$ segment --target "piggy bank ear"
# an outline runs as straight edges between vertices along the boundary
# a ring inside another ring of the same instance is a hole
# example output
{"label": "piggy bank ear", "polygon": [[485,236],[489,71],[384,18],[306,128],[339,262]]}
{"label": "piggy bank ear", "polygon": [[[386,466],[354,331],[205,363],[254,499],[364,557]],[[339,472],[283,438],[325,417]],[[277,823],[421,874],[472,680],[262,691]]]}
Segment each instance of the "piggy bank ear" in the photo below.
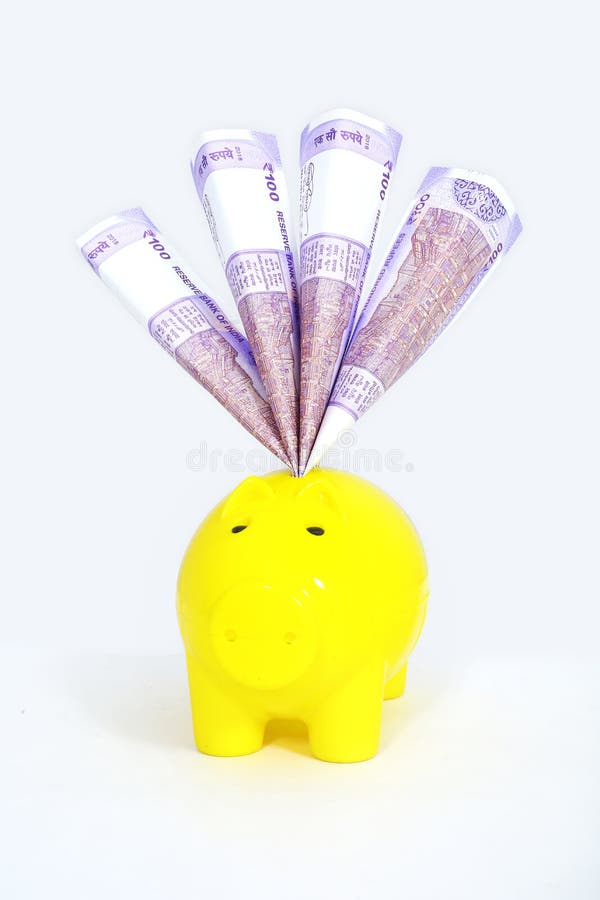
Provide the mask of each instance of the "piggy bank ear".
{"label": "piggy bank ear", "polygon": [[257,476],[250,476],[243,481],[227,498],[222,509],[221,518],[227,522],[236,520],[234,524],[246,524],[251,513],[259,505],[272,498],[274,492],[271,486],[263,479]]}
{"label": "piggy bank ear", "polygon": [[346,518],[346,512],[330,483],[326,479],[318,478],[300,489],[297,495],[297,499],[308,509],[314,510],[317,514],[321,512],[329,518],[334,517],[344,521]]}

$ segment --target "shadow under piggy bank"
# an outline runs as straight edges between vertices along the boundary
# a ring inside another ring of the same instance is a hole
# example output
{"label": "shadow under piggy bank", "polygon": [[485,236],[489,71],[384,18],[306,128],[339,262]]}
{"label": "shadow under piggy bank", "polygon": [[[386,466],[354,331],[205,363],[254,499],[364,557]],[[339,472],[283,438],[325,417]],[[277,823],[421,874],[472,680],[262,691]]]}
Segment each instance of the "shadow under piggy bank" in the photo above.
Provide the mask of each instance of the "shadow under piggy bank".
{"label": "shadow under piggy bank", "polygon": [[[75,657],[61,675],[66,692],[75,698],[84,710],[103,731],[120,738],[173,750],[191,751],[194,745],[188,693],[185,682],[185,658],[179,655],[137,656],[92,654]],[[410,729],[444,697],[448,686],[442,682],[416,688],[407,696],[392,703],[385,703],[382,725],[382,745],[383,749]],[[278,747],[308,757],[312,756],[306,722],[298,719],[271,720],[265,728],[264,745]]]}

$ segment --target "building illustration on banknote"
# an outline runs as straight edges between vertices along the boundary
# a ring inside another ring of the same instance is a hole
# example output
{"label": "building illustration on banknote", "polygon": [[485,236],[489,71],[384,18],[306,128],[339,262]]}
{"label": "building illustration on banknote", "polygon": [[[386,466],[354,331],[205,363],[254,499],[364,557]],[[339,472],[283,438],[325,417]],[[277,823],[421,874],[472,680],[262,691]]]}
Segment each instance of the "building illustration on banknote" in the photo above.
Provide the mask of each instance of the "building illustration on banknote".
{"label": "building illustration on banknote", "polygon": [[486,261],[491,249],[484,235],[474,223],[459,213],[432,208],[422,218],[411,239],[411,250],[401,265],[391,290],[381,301],[367,324],[361,329],[344,359],[344,366],[359,366],[372,373],[385,391],[416,361],[450,316],[467,287]]}

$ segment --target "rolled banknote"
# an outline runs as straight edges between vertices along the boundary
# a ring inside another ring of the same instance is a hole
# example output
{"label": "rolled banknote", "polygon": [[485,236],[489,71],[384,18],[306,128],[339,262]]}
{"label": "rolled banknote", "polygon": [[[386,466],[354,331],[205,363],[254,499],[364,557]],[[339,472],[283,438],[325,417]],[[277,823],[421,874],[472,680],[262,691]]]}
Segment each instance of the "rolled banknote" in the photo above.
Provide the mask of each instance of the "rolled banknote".
{"label": "rolled banknote", "polygon": [[287,454],[297,473],[298,441],[298,307],[297,284],[289,223],[289,201],[276,138],[269,134],[240,130],[221,130],[204,133],[192,164],[193,177],[218,252],[236,303]]}
{"label": "rolled banknote", "polygon": [[300,471],[305,467],[324,413],[327,403],[352,326],[401,141],[401,135],[385,124],[350,110],[336,109],[320,116],[309,123],[302,133],[300,149],[301,175],[300,202],[300,279],[301,350],[300,395]]}
{"label": "rolled banknote", "polygon": [[477,172],[447,168],[432,168],[423,182],[406,219],[394,238],[391,248],[352,334],[317,438],[306,469],[313,467],[342,432],[353,425],[431,345],[508,251],[521,231],[521,224],[512,204],[501,185],[492,178]]}
{"label": "rolled banknote", "polygon": [[79,238],[77,243],[84,257],[99,276],[119,297],[135,318],[148,328],[151,335],[255,437],[288,466],[288,461],[247,340],[233,325],[142,210],[137,208],[123,211],[101,222]]}

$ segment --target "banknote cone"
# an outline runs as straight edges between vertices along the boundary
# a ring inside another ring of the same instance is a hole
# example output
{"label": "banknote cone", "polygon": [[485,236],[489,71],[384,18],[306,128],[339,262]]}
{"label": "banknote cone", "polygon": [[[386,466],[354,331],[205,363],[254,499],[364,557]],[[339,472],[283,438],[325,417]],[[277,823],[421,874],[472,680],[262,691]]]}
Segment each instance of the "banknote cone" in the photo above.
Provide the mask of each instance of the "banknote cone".
{"label": "banknote cone", "polygon": [[401,141],[401,134],[387,124],[355,110],[340,108],[324,112],[307,124],[300,138],[300,399],[300,472],[306,467],[351,331],[385,204]]}
{"label": "banknote cone", "polygon": [[432,169],[417,194],[418,199],[408,218],[400,228],[374,290],[360,316],[345,352],[320,430],[307,463],[302,460],[301,473],[317,464],[342,431],[351,426],[429,349],[470,298],[477,292],[521,232],[521,224],[512,204],[501,185],[489,176],[458,169]]}

